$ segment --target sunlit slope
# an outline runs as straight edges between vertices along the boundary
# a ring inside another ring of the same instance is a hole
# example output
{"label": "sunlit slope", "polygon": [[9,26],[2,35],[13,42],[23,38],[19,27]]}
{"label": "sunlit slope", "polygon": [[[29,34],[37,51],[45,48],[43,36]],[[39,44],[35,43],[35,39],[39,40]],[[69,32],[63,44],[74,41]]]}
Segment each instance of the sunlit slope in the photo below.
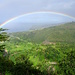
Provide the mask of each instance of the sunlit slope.
{"label": "sunlit slope", "polygon": [[67,23],[57,26],[46,28],[38,30],[27,32],[21,32],[13,33],[14,36],[17,36],[21,38],[22,39],[30,41],[37,43],[41,43],[45,41],[54,42],[75,42],[75,22],[70,22],[72,23]]}

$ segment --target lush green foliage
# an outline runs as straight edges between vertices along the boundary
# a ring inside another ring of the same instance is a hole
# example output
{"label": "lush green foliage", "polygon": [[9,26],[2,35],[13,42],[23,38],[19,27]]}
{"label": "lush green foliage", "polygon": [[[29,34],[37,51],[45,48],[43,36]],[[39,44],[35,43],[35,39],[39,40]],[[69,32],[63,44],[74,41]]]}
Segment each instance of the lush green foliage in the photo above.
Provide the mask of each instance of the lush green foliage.
{"label": "lush green foliage", "polygon": [[[75,58],[75,35],[74,37],[75,31],[75,23],[66,23],[66,24],[54,27],[47,28],[40,30],[25,32],[10,33],[9,36],[10,36],[8,41],[5,42],[6,48],[8,50],[7,54],[9,54],[5,57],[1,57],[0,60],[0,66],[1,68],[2,66],[2,70],[0,67],[0,71],[0,72],[7,73],[8,75],[12,74],[10,75],[67,75],[71,74],[69,75],[74,75],[75,71],[75,62],[74,64]],[[3,66],[2,65],[3,63]]]}
{"label": "lush green foliage", "polygon": [[72,52],[67,53],[67,54],[66,58],[65,56],[63,60],[59,62],[60,70],[60,72],[64,75],[74,75],[75,73],[75,50],[70,51]]}

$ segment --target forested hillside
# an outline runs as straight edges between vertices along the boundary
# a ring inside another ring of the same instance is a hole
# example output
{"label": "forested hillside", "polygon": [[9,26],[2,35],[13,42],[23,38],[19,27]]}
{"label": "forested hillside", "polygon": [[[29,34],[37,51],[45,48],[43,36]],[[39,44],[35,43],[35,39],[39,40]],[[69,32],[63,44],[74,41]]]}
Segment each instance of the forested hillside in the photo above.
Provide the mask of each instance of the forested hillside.
{"label": "forested hillside", "polygon": [[71,42],[69,43],[74,42],[75,42],[75,22],[71,22],[73,23],[68,23],[56,26],[51,27],[38,30],[34,31],[25,32],[21,32],[13,33],[12,35],[19,37],[22,39],[31,41],[37,43],[41,43],[45,41],[54,42]]}
{"label": "forested hillside", "polygon": [[[73,22],[69,23],[68,23],[57,26],[46,28],[38,30],[26,32],[21,32],[11,33],[7,34],[10,36],[4,41],[6,42],[3,42],[4,47],[4,51],[0,53],[0,73],[5,73],[7,75],[74,75],[75,73],[75,61],[74,63],[75,59],[75,23]],[[2,33],[0,36],[1,37],[2,37]],[[0,43],[2,43],[1,41]]]}

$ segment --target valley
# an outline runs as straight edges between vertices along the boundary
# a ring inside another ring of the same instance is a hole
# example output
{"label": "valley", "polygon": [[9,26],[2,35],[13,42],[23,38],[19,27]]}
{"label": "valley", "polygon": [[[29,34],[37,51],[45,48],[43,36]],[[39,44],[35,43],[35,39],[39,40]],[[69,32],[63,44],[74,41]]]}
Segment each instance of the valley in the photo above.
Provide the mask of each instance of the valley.
{"label": "valley", "polygon": [[[75,23],[73,22],[71,23],[67,23],[57,26],[50,27],[39,30],[37,30],[26,32],[21,32],[9,33],[9,37],[10,36],[8,41],[5,42],[6,48],[6,50],[8,50],[9,59],[13,61],[16,65],[17,62],[24,62],[25,58],[23,57],[28,57],[29,59],[33,64],[33,66],[42,71],[48,71],[48,69],[52,69],[52,73],[57,74],[58,71],[58,75],[60,75],[59,72],[60,74],[59,69],[60,69],[59,64],[59,63],[64,61],[62,61],[66,56],[67,58],[67,54],[71,53],[72,51],[75,52],[75,35],[74,37],[75,33]],[[73,59],[75,60],[74,57]],[[63,73],[62,71],[61,73]]]}
{"label": "valley", "polygon": [[[59,74],[63,75],[64,73],[64,75],[68,74],[67,70],[68,71],[72,74],[74,74],[75,69],[74,68],[75,52],[75,22],[70,22],[72,23],[67,23],[56,26],[45,28],[37,30],[29,31],[18,32],[8,33],[8,37],[9,36],[8,40],[4,43],[6,47],[5,48],[6,52],[5,57],[12,61],[14,64],[23,63],[26,61],[28,61],[32,63],[33,63],[32,66],[33,67],[38,70],[40,70],[36,72],[40,72],[39,71],[43,73],[44,74],[37,74],[40,75],[50,75],[48,74],[55,75],[61,75]],[[66,71],[67,72],[64,72],[65,68],[67,68]],[[70,68],[73,68],[74,70],[71,71]],[[18,69],[14,71],[18,72],[17,71]],[[29,67],[28,71],[30,69]],[[69,67],[66,66],[68,65]],[[34,73],[33,75],[35,75]],[[72,62],[74,63],[71,63]],[[70,66],[71,65],[73,66]]]}

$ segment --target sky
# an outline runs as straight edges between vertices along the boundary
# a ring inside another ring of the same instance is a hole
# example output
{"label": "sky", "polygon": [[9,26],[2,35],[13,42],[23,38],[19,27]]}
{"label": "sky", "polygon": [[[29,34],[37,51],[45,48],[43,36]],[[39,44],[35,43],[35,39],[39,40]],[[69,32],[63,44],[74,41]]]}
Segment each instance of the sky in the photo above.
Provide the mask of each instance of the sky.
{"label": "sky", "polygon": [[11,18],[21,15],[27,13],[33,12],[46,11],[50,11],[57,12],[65,14],[70,15],[74,17],[75,17],[75,0],[0,0],[0,24],[10,19]]}
{"label": "sky", "polygon": [[5,29],[9,29],[8,32],[13,32],[24,31],[28,31],[32,29],[34,29],[38,28],[36,29],[40,28],[44,28],[53,26],[57,26],[57,25],[69,22],[75,21],[75,18],[65,15],[53,12],[33,12],[35,13],[25,14],[21,16],[16,17],[18,18],[13,18],[9,20],[0,26]]}

